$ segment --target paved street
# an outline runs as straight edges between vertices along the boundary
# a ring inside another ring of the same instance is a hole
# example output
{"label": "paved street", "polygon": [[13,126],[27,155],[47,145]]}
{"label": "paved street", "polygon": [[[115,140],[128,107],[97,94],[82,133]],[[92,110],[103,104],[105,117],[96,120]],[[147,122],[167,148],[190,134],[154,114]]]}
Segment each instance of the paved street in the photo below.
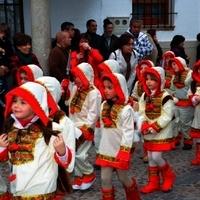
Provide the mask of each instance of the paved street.
{"label": "paved street", "polygon": [[[186,151],[182,151],[182,144],[175,150],[163,154],[164,156],[173,168],[176,174],[176,181],[172,191],[169,193],[164,193],[160,191],[150,194],[141,194],[142,200],[200,200],[200,166],[192,166],[189,161],[194,158],[195,152],[195,146],[192,150]],[[135,177],[138,183],[139,188],[147,183],[147,170],[148,164],[144,164],[139,157],[141,150],[141,144],[138,144],[135,152],[132,158],[131,166],[130,175],[131,176]],[[100,171],[96,171],[97,178],[95,182],[91,188],[86,191],[76,191],[72,194],[62,199],[69,200],[101,200],[100,184],[101,186],[100,177]],[[113,174],[113,185],[115,186],[116,194],[116,200],[125,200],[125,194],[121,184],[117,181],[115,171]],[[0,173],[4,175],[2,176],[6,179],[8,175],[8,171],[6,168],[7,164],[1,165],[1,169]],[[90,161],[93,162],[95,158],[94,150],[93,146],[90,151]]]}

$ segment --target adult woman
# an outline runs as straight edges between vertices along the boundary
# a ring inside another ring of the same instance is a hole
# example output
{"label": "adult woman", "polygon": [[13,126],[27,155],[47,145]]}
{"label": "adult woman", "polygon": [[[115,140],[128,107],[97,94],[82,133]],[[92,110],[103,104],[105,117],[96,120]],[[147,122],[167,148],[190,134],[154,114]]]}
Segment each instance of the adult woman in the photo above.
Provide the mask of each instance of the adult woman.
{"label": "adult woman", "polygon": [[181,35],[175,35],[172,40],[170,44],[171,49],[169,50],[173,52],[174,52],[174,53],[177,58],[178,56],[183,58],[184,60],[185,58],[186,63],[189,64],[189,58],[190,60],[189,56],[187,56],[185,52],[184,45],[185,37]]}
{"label": "adult woman", "polygon": [[13,85],[14,87],[17,86],[17,82],[16,75],[17,69],[24,65],[33,64],[38,65],[36,66],[41,67],[39,62],[35,54],[31,53],[31,45],[32,39],[30,36],[23,33],[16,33],[18,34],[14,35],[13,40],[15,50],[15,54],[11,57],[10,68],[11,71],[13,75]]}
{"label": "adult woman", "polygon": [[134,84],[135,83],[136,73],[135,68],[138,62],[138,54],[134,49],[134,38],[129,34],[122,34],[117,40],[115,46],[115,48],[116,50],[110,54],[109,59],[112,59],[117,60],[120,66],[120,73],[125,76],[127,84],[129,94],[129,96],[131,92]]}
{"label": "adult woman", "polygon": [[112,51],[112,47],[114,43],[118,37],[117,36],[113,34],[113,24],[107,17],[105,20],[104,18],[103,24],[104,32],[101,37],[102,37],[103,43],[103,51],[101,52],[105,61],[106,60],[108,59],[110,54]]}

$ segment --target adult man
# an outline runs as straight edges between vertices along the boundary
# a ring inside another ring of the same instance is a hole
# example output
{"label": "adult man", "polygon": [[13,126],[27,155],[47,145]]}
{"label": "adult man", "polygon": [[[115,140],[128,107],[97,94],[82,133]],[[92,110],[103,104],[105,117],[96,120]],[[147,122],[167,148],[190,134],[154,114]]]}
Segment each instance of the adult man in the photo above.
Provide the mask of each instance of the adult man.
{"label": "adult man", "polygon": [[[63,22],[61,25],[61,31],[63,31],[68,32],[70,37],[73,38],[74,38],[75,31],[74,30],[74,24],[70,22]],[[54,48],[56,46],[57,40],[55,39],[52,43],[52,48]]]}
{"label": "adult man", "polygon": [[[68,61],[69,57],[69,53],[67,49],[71,44],[71,40],[72,40],[68,32],[63,31],[59,31],[56,35],[57,44],[51,51],[49,57],[49,68],[50,76],[55,77],[60,83],[65,78],[67,78],[67,74],[69,69],[69,63]],[[63,100],[61,99],[59,103],[60,108],[67,113],[68,113],[67,107],[65,106],[64,99]]]}
{"label": "adult man", "polygon": [[153,46],[149,40],[146,34],[141,31],[142,26],[143,24],[142,20],[138,19],[132,18],[130,22],[130,27],[125,33],[131,34],[134,38],[134,48],[139,54],[139,62],[147,56],[151,54],[153,50]]}
{"label": "adult man", "polygon": [[101,54],[103,50],[102,40],[101,36],[96,33],[97,31],[97,24],[95,20],[93,19],[91,19],[86,22],[86,26],[87,30],[85,34],[87,34],[90,39],[89,43],[92,48],[98,49]]}

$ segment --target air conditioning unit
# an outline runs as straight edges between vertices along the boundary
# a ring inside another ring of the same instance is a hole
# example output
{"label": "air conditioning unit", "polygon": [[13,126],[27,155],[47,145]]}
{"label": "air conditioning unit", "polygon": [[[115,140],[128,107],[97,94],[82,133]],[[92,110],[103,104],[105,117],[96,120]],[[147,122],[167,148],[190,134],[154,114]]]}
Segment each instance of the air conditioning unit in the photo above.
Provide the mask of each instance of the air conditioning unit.
{"label": "air conditioning unit", "polygon": [[124,33],[129,27],[129,17],[108,17],[111,22],[113,23],[114,27],[113,34],[118,35],[120,35]]}

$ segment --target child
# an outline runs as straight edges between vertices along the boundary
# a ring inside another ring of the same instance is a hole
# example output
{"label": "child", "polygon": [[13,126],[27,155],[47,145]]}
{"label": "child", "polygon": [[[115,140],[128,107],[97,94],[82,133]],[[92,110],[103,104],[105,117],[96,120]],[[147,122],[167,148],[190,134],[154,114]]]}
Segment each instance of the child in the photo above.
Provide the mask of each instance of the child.
{"label": "child", "polygon": [[136,200],[141,200],[137,187],[136,180],[128,176],[128,169],[130,168],[131,150],[132,144],[136,136],[134,132],[134,124],[135,120],[133,112],[134,112],[130,105],[128,103],[128,91],[126,81],[124,76],[120,74],[114,73],[110,73],[103,76],[101,80],[104,88],[103,95],[106,100],[102,103],[101,108],[101,121],[102,135],[99,148],[99,154],[97,155],[96,164],[101,165],[102,195],[102,200],[114,200],[114,188],[111,182],[112,181],[113,169],[116,169],[119,181],[122,182],[126,193],[126,199],[129,200],[135,199]]}
{"label": "child", "polygon": [[71,67],[72,69],[82,62],[86,62],[90,64],[92,66],[94,73],[94,84],[98,89],[99,84],[99,80],[100,76],[97,65],[98,66],[103,60],[103,58],[102,56],[98,50],[90,47],[89,42],[90,42],[90,38],[85,34],[81,34],[79,44],[79,48],[77,51],[73,51],[71,54]]}
{"label": "child", "polygon": [[100,114],[101,96],[99,90],[95,87],[93,82],[94,80],[94,74],[92,66],[88,63],[83,62],[72,69],[72,73],[74,77],[74,83],[76,84],[76,88],[71,92],[71,96],[69,101],[69,105],[70,111],[69,117],[74,123],[74,125],[82,131],[82,139],[81,144],[78,148],[76,152],[75,163],[75,176],[74,180],[73,189],[79,189],[84,190],[88,189],[92,185],[96,178],[93,167],[88,161],[88,152],[94,139],[94,132],[95,126]]}
{"label": "child", "polygon": [[139,103],[139,115],[144,117],[144,120],[142,124],[141,131],[144,136],[144,141],[143,145],[145,149],[147,149],[149,164],[148,170],[149,172],[149,180],[148,184],[139,190],[143,193],[149,193],[154,192],[160,190],[160,178],[159,173],[160,171],[162,176],[163,180],[161,190],[164,192],[169,192],[174,184],[175,179],[175,175],[171,168],[167,162],[162,156],[163,151],[168,151],[174,148],[173,136],[171,130],[171,121],[173,117],[174,113],[174,108],[173,98],[163,89],[165,80],[164,72],[163,68],[159,67],[153,67],[146,69],[143,75],[144,79],[144,92],[141,97]]}
{"label": "child", "polygon": [[[72,159],[66,170],[70,173],[72,172],[74,168],[75,156],[75,127],[73,122],[66,116],[65,112],[59,109],[55,112],[51,112],[50,113],[49,117],[55,122],[59,124],[62,128],[62,130],[61,132],[63,137],[66,144],[68,144],[68,148],[69,148],[72,154]],[[36,79],[35,82],[40,84],[44,86],[45,87],[47,91],[56,103],[58,103],[61,97],[61,85],[59,81],[56,78],[48,76],[43,76]],[[54,109],[50,108],[51,110],[52,111]]]}
{"label": "child", "polygon": [[[136,67],[136,73],[138,81],[136,82],[133,90],[131,96],[131,100],[132,98],[134,102],[133,107],[135,112],[138,112],[139,107],[138,104],[140,98],[144,91],[143,88],[143,77],[142,75],[147,68],[150,67],[154,67],[154,63],[152,61],[148,60],[142,60]],[[144,163],[148,163],[148,157],[147,152],[144,148],[143,154],[141,154],[140,158],[144,160],[143,161]],[[143,137],[142,140],[143,142]]]}
{"label": "child", "polygon": [[[162,57],[162,66],[165,71],[165,89],[169,94],[173,95],[174,91],[172,88],[174,76],[174,73],[172,69],[169,64],[169,61],[170,59],[175,57],[175,56],[174,52],[170,51],[168,51],[164,53]],[[175,109],[174,111],[175,113],[173,121],[172,119],[172,124],[173,128],[172,129],[173,135],[175,146],[179,146],[180,145],[180,141],[182,137],[182,135],[180,134],[178,126],[179,122],[178,111],[175,105]]]}
{"label": "child", "polygon": [[[1,149],[0,158],[2,159],[8,156],[9,151],[9,160],[12,166],[11,175],[9,179],[10,181],[10,189],[14,199],[53,199],[57,188],[58,166],[66,167],[70,164],[71,158],[71,151],[66,147],[62,136],[56,132],[52,131],[51,127],[52,125],[48,118],[49,112],[47,102],[47,94],[44,87],[37,83],[32,82],[28,82],[12,90],[6,95],[6,102],[5,115],[6,119],[4,129],[4,133],[0,137],[0,145]],[[70,191],[70,183],[67,184]]]}
{"label": "child", "polygon": [[192,80],[191,76],[192,70],[191,70],[187,67],[185,59],[184,59],[180,57],[175,57],[171,59],[170,59],[169,63],[170,67],[173,71],[174,75],[173,83],[172,87],[176,108],[178,111],[179,122],[178,127],[180,131],[179,135],[176,141],[177,144],[180,143],[182,133],[184,136],[184,138],[183,145],[184,143],[183,150],[188,150],[192,149],[193,141],[189,134],[192,123],[192,122],[194,115],[194,107],[193,107],[191,102],[188,97],[188,92],[191,86],[191,82]]}
{"label": "child", "polygon": [[174,74],[169,64],[169,61],[170,59],[175,57],[175,56],[174,52],[170,51],[168,51],[164,53],[162,57],[162,66],[165,71],[165,88],[171,95],[173,92],[172,90],[171,92],[171,87]]}
{"label": "child", "polygon": [[106,60],[100,64],[98,66],[99,71],[102,77],[104,74],[111,73],[118,73],[120,72],[120,68],[119,63],[115,60],[109,59],[111,60]]}
{"label": "child", "polygon": [[191,84],[191,88],[189,92],[189,96],[191,101],[192,101],[193,106],[195,106],[194,118],[191,126],[190,135],[191,138],[195,138],[196,140],[196,157],[191,162],[192,165],[199,165],[200,163],[200,132],[199,119],[200,103],[199,105],[200,99],[200,60],[194,64],[193,69],[192,76],[193,80]]}
{"label": "child", "polygon": [[43,72],[41,68],[40,68],[36,65],[35,64],[31,64],[29,65],[20,67],[17,71],[16,77],[17,77],[18,86],[20,86],[20,85],[25,83],[29,81],[33,81],[32,82],[36,79],[43,76]]}
{"label": "child", "polygon": [[[111,73],[119,73],[119,64],[116,60],[112,60],[112,59],[110,60],[106,60],[100,64],[98,66],[99,71],[102,77],[104,74]],[[96,124],[96,126],[94,134],[94,143],[96,154],[98,154],[98,150],[101,136],[100,123],[100,119],[99,119]],[[102,168],[98,165],[94,164],[94,168],[97,170],[99,170]],[[101,91],[99,92],[101,92],[103,88],[99,88],[102,86],[100,84],[98,89]]]}

